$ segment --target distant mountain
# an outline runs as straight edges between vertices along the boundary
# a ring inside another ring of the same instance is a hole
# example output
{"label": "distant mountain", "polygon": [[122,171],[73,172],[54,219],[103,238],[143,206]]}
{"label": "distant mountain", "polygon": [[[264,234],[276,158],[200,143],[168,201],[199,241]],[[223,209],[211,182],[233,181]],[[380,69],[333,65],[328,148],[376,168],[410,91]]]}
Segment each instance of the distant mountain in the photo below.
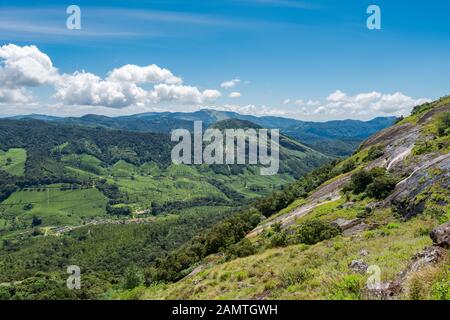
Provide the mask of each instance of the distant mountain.
{"label": "distant mountain", "polygon": [[168,133],[175,129],[181,128],[192,130],[194,121],[202,121],[204,126],[207,127],[219,121],[234,119],[246,120],[265,128],[278,128],[283,133],[320,152],[330,156],[339,157],[346,156],[352,153],[365,138],[395,123],[395,117],[380,117],[369,121],[349,120],[344,120],[324,122],[314,122],[270,116],[259,117],[232,112],[203,109],[195,112],[153,112],[137,114],[128,116],[111,117],[90,114],[80,117],[70,117],[62,118],[40,115],[17,116],[12,119],[32,119],[57,122],[95,127],[102,127],[132,131],[160,133]]}

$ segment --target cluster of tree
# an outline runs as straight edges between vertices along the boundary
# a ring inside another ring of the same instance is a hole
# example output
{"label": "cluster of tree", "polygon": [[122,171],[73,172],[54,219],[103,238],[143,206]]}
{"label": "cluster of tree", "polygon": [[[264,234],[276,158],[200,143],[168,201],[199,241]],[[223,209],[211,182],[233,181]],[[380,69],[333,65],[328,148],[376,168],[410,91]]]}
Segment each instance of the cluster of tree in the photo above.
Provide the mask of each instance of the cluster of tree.
{"label": "cluster of tree", "polygon": [[251,209],[228,218],[209,229],[196,235],[191,241],[172,252],[166,257],[162,259],[158,259],[151,268],[147,269],[146,276],[146,282],[149,283],[164,281],[175,281],[185,276],[190,267],[208,255],[220,252],[225,253],[232,246],[243,239],[247,233],[255,227],[260,222],[260,213]]}
{"label": "cluster of tree", "polygon": [[397,180],[391,175],[383,168],[374,168],[369,171],[363,169],[358,171],[353,174],[350,181],[344,188],[344,192],[349,191],[355,194],[359,194],[364,193],[369,197],[377,199],[383,199],[387,197],[396,186]]}

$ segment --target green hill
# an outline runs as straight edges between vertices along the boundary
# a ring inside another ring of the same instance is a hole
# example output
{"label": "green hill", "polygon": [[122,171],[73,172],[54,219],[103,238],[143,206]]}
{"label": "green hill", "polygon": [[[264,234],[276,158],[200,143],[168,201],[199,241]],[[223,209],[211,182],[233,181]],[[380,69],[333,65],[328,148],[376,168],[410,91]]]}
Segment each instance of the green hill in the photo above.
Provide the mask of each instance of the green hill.
{"label": "green hill", "polygon": [[[374,135],[365,141],[354,155],[334,166],[327,166],[301,179],[283,191],[257,201],[254,206],[266,217],[261,223],[254,222],[254,216],[242,214],[237,227],[232,228],[223,224],[204,233],[205,253],[187,265],[176,267],[176,262],[198,244],[195,240],[158,265],[146,282],[150,285],[115,293],[113,298],[132,299],[350,299],[450,299],[449,247],[448,238],[450,211],[449,173],[450,169],[450,97],[415,107],[412,115],[394,126]],[[238,231],[234,237],[224,236],[226,228]]]}

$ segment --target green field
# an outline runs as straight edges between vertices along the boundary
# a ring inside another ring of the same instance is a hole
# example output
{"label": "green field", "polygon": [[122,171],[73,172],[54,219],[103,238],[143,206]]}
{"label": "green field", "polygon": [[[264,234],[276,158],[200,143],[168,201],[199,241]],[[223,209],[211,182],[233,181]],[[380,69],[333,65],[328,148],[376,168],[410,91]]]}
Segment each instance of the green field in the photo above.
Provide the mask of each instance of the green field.
{"label": "green field", "polygon": [[0,169],[5,171],[12,175],[19,176],[23,176],[25,172],[25,164],[27,157],[27,153],[25,149],[17,148],[11,148],[7,152],[0,150]]}
{"label": "green field", "polygon": [[95,189],[78,189],[61,191],[56,184],[51,186],[39,188],[25,189],[13,193],[8,199],[4,201],[0,207],[0,228],[1,228],[13,223],[21,223],[27,225],[31,223],[33,216],[40,218],[42,221],[41,226],[73,225],[80,224],[84,221],[97,217],[106,216],[105,207],[108,199],[99,191]]}

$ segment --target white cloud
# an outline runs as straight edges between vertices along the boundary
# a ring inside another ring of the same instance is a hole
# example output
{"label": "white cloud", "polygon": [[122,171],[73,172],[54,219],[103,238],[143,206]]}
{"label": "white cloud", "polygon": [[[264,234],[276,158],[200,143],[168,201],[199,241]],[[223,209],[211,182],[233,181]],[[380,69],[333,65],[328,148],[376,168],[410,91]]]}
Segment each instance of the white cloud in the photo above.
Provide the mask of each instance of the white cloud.
{"label": "white cloud", "polygon": [[[77,71],[72,74],[59,74],[58,70],[54,67],[49,56],[43,53],[36,46],[26,46],[22,47],[12,44],[0,46],[0,103],[30,103],[27,88],[53,84],[55,91],[54,98],[67,105],[86,106],[101,106],[113,108],[123,108],[131,106],[141,106],[145,104],[155,104],[161,102],[170,102],[195,105],[214,101],[222,95],[218,90],[208,89],[201,91],[195,86],[183,85],[182,79],[174,75],[170,70],[162,68],[154,64],[143,67],[129,64],[113,69],[105,79],[92,73],[83,71]],[[139,84],[153,84],[153,88],[145,89]]]}
{"label": "white cloud", "polygon": [[337,90],[329,95],[324,102],[319,101],[311,102],[310,106],[317,107],[311,111],[313,114],[334,115],[339,115],[345,117],[374,116],[380,116],[393,115],[397,116],[402,115],[407,115],[414,106],[415,106],[431,100],[424,98],[415,99],[400,92],[398,92],[391,94],[385,94],[374,91],[366,93],[360,93],[353,96],[350,96],[339,90]]}
{"label": "white cloud", "polygon": [[206,102],[214,101],[218,99],[222,94],[217,90],[207,89],[208,90],[204,90],[202,94],[203,96],[203,100]]}
{"label": "white cloud", "polygon": [[0,57],[2,66],[0,68],[0,82],[1,86],[13,88],[28,86],[38,86],[51,83],[58,79],[58,73],[57,69],[53,67],[51,59],[47,55],[43,53],[35,46],[26,46],[20,47],[13,44],[9,44],[0,47]]}
{"label": "white cloud", "polygon": [[202,92],[197,88],[192,86],[157,84],[154,88],[150,95],[154,102],[167,101],[178,101],[185,104],[201,104],[206,102],[210,102],[215,100],[221,95],[219,91],[215,90],[205,90]]}
{"label": "white cloud", "polygon": [[231,92],[228,97],[231,98],[238,98],[242,96],[243,95],[239,92]]}
{"label": "white cloud", "polygon": [[342,100],[346,98],[346,94],[340,91],[341,90],[336,90],[336,91],[332,93],[328,96],[326,100],[329,101],[333,102]]}
{"label": "white cloud", "polygon": [[160,84],[158,83],[175,84],[177,85],[182,84],[182,79],[173,75],[171,71],[167,69],[161,68],[154,64],[142,67],[135,65],[128,64],[126,65],[112,70],[108,76],[107,80],[111,81],[124,82],[134,83],[138,84],[151,83]]}
{"label": "white cloud", "polygon": [[30,98],[28,96],[24,89],[8,88],[0,88],[0,103],[24,103],[28,102]]}
{"label": "white cloud", "polygon": [[222,82],[220,86],[223,88],[227,89],[235,87],[235,86],[241,82],[241,80],[236,78],[237,79],[233,79],[228,81]]}
{"label": "white cloud", "polygon": [[286,105],[290,103],[292,101],[288,98],[287,98],[285,99],[284,99],[282,103],[284,104],[282,105]]}
{"label": "white cloud", "polygon": [[115,108],[119,108],[145,102],[147,96],[147,92],[133,83],[106,81],[91,73],[83,72],[76,72],[71,75],[64,74],[56,84],[56,92],[55,97],[60,100],[69,105],[82,105],[105,106]]}

